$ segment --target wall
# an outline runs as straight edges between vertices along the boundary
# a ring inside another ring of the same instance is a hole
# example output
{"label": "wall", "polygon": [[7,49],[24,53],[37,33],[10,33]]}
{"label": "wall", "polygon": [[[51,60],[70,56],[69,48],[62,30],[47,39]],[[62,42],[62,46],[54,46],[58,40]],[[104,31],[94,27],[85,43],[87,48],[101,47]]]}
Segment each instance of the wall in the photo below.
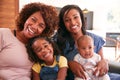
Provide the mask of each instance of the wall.
{"label": "wall", "polygon": [[0,29],[2,27],[6,28],[15,29],[16,28],[15,23],[15,19],[19,11],[18,12],[19,6],[19,0],[9,0],[11,1],[5,0],[1,0],[0,3]]}

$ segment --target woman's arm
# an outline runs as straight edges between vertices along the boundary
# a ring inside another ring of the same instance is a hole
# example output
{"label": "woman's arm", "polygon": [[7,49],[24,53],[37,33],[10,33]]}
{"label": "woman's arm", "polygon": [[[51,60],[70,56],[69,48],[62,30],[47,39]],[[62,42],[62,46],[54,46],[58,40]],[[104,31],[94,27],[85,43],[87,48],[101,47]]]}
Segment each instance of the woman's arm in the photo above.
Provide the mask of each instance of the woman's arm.
{"label": "woman's arm", "polygon": [[59,69],[57,77],[57,80],[65,80],[67,75],[67,67],[63,67]]}
{"label": "woman's arm", "polygon": [[98,53],[101,57],[101,59],[104,59],[103,52],[103,48],[101,48],[98,52]]}
{"label": "woman's arm", "polygon": [[101,48],[98,53],[101,57],[101,61],[99,61],[98,65],[97,63],[97,68],[95,72],[94,73],[95,75],[98,69],[100,72],[99,76],[102,76],[107,73],[109,69],[108,62],[105,58],[104,60],[103,52],[103,48]]}
{"label": "woman's arm", "polygon": [[40,80],[40,78],[39,74],[32,70],[32,80]]}
{"label": "woman's arm", "polygon": [[68,63],[69,67],[73,73],[77,76],[81,78],[86,79],[86,77],[84,73],[85,70],[84,69],[82,66],[83,65],[81,65],[75,61],[69,61]]}

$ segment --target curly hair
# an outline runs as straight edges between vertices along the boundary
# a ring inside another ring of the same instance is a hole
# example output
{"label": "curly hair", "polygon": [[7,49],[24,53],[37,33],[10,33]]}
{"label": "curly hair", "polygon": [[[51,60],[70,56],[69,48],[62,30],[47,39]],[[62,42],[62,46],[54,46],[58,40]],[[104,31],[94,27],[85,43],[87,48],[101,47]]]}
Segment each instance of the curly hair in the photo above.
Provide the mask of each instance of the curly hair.
{"label": "curly hair", "polygon": [[43,36],[48,36],[48,37],[52,35],[53,34],[55,29],[57,29],[58,25],[58,12],[56,8],[52,6],[43,4],[44,3],[37,2],[33,2],[35,3],[30,3],[25,5],[21,10],[18,16],[17,15],[16,24],[18,30],[22,31],[24,27],[24,25],[27,19],[34,13],[39,11],[41,13],[46,25],[46,27],[42,34],[40,35]]}
{"label": "curly hair", "polygon": [[54,55],[61,55],[61,51],[59,49],[57,45],[51,38],[38,36],[30,39],[28,44],[26,46],[29,57],[29,58],[32,62],[36,62],[43,63],[44,61],[39,58],[34,51],[32,47],[33,43],[38,40],[41,39],[45,40],[51,44],[52,44]]}

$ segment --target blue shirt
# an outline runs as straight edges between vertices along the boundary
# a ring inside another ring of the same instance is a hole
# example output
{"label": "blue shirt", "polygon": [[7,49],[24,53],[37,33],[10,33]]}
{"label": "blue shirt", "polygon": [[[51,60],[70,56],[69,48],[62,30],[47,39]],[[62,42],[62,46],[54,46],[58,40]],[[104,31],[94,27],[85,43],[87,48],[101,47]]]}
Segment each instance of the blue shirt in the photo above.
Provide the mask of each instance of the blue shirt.
{"label": "blue shirt", "polygon": [[[66,41],[65,46],[66,44],[66,46],[63,51],[64,52],[64,56],[70,61],[71,59],[72,61],[74,57],[78,52],[78,51],[75,44],[73,44],[75,45],[71,47],[69,41]],[[99,36],[89,32],[87,32],[87,35],[91,36],[93,38],[94,42],[95,50],[94,48],[95,53],[99,53],[98,52],[103,46],[105,42],[103,38]]]}

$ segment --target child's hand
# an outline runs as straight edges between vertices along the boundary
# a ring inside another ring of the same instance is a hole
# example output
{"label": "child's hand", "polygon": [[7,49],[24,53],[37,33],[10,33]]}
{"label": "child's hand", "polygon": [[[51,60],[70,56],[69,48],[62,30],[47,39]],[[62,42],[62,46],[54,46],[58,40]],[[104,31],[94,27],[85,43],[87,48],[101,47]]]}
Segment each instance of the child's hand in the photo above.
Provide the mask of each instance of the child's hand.
{"label": "child's hand", "polygon": [[108,62],[105,60],[103,59],[97,64],[96,69],[93,74],[95,75],[99,70],[99,76],[101,76],[105,75],[108,71],[109,67],[108,66]]}
{"label": "child's hand", "polygon": [[94,69],[94,74],[97,78],[99,75],[99,71],[96,66]]}
{"label": "child's hand", "polygon": [[99,75],[99,71],[96,71],[96,72],[95,76],[98,77]]}

